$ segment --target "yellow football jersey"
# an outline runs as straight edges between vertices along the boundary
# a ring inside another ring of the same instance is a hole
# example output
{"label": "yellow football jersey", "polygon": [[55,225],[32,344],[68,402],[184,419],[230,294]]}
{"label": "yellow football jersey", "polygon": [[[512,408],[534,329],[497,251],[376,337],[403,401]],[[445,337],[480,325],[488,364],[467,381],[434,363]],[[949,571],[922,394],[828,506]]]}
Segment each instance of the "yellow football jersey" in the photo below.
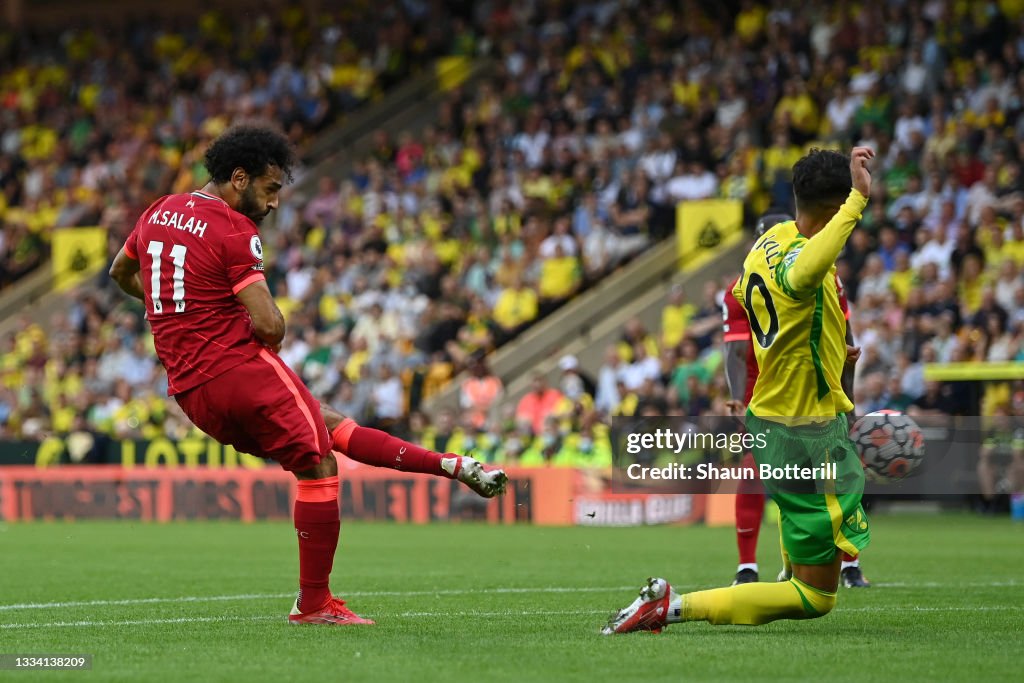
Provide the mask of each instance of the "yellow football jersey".
{"label": "yellow football jersey", "polygon": [[783,418],[792,423],[825,421],[853,409],[842,388],[841,377],[846,358],[846,321],[840,305],[835,276],[835,262],[868,200],[854,189],[836,216],[810,240],[800,234],[794,221],[777,224],[758,239],[744,261],[743,272],[732,292],[747,312],[759,373],[749,408],[754,415],[769,420]]}

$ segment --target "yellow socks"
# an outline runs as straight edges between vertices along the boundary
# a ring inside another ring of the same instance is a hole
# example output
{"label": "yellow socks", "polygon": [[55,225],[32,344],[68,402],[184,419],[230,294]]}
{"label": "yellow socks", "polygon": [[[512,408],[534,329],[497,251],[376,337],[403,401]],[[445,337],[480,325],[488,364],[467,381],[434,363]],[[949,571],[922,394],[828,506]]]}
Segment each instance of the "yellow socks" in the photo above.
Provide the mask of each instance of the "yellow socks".
{"label": "yellow socks", "polygon": [[792,578],[792,567],[789,555],[784,545],[782,530],[782,520],[781,513],[778,521],[779,533],[779,543],[783,566],[782,575],[778,578],[783,579],[783,574],[786,579]]}
{"label": "yellow socks", "polygon": [[707,621],[713,624],[759,625],[780,619],[807,619],[825,615],[835,606],[836,594],[818,590],[794,578],[786,582],[772,583],[748,583],[729,587],[689,593],[679,597],[671,603],[669,622],[686,621]]}

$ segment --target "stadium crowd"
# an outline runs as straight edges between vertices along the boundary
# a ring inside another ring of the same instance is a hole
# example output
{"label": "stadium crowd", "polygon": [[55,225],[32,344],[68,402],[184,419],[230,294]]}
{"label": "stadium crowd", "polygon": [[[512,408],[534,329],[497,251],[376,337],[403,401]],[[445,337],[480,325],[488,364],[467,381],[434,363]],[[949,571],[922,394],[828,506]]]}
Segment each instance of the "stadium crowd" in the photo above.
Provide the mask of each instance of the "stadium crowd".
{"label": "stadium crowd", "polygon": [[0,31],[0,131],[0,289],[31,271],[46,258],[52,232],[66,227],[100,225],[108,228],[114,241],[122,239],[137,215],[155,199],[167,193],[186,191],[206,182],[201,156],[207,144],[236,119],[256,116],[277,122],[301,150],[323,128],[400,80],[425,60],[457,48],[445,32],[454,19],[436,7],[399,2],[347,3],[346,8],[310,17],[300,6],[270,7],[239,17],[209,9],[197,21],[158,19],[127,21],[99,10],[94,25],[56,31]]}
{"label": "stadium crowd", "polygon": [[[488,53],[497,61],[496,73],[471,91],[454,90],[422,133],[376,134],[373,152],[339,182],[325,177],[309,202],[280,207],[267,274],[290,325],[282,357],[327,401],[355,419],[390,427],[439,450],[471,451],[487,461],[601,466],[611,461],[606,419],[614,414],[724,414],[720,303],[732,279],[707,283],[697,302],[673,288],[658,330],[631,320],[599,368],[582,368],[571,355],[560,359],[560,380],[550,387],[539,376],[532,391],[515,404],[503,399],[502,381],[488,371],[485,354],[672,229],[676,202],[724,196],[742,201],[749,222],[770,207],[792,211],[790,168],[808,147],[872,146],[877,153],[871,204],[838,265],[851,304],[853,329],[863,350],[855,387],[858,413],[888,406],[956,415],[979,410],[961,383],[926,383],[922,363],[959,360],[1024,361],[1024,69],[1024,15],[1019,3],[920,2],[804,5],[742,1],[740,9],[642,0],[625,9],[617,4],[485,4],[472,31],[459,32],[464,53]],[[161,400],[164,382],[137,309],[89,291],[45,333],[34,326],[5,341],[0,398],[1,433],[29,438],[79,427],[121,437],[189,431],[174,403]],[[465,368],[460,412],[421,413],[420,403]],[[1008,384],[991,387],[980,409],[1024,414],[1024,386]]]}

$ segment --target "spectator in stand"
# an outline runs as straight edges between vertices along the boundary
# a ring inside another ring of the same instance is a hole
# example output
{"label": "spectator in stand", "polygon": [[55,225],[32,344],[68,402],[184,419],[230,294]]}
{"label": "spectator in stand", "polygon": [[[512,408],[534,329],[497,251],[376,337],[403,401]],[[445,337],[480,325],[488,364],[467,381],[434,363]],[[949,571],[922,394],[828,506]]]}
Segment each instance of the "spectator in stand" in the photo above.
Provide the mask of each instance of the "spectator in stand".
{"label": "spectator in stand", "polygon": [[620,403],[622,397],[619,390],[622,359],[617,346],[611,345],[605,349],[604,362],[599,370],[595,398],[595,408],[602,413],[608,415],[612,414]]}
{"label": "spectator in stand", "polygon": [[470,423],[477,428],[483,428],[487,425],[488,421],[496,418],[495,410],[499,404],[503,394],[503,386],[500,378],[490,372],[485,358],[481,355],[477,355],[470,366],[470,375],[462,380],[460,388],[460,406],[465,412]]}
{"label": "spectator in stand", "polygon": [[558,365],[561,375],[558,388],[566,398],[574,402],[587,404],[592,407],[596,390],[596,386],[592,378],[581,369],[577,357],[572,355],[566,355],[559,359]]}
{"label": "spectator in stand", "polygon": [[675,174],[666,183],[665,191],[669,199],[675,203],[690,200],[708,199],[717,196],[718,190],[718,181],[714,174],[699,162],[692,162],[687,165],[681,161],[676,164]]}
{"label": "spectator in stand", "polygon": [[536,291],[525,285],[521,276],[517,276],[509,287],[505,288],[498,297],[493,309],[493,318],[499,328],[499,332],[505,340],[515,336],[538,315],[538,303]]}
{"label": "spectator in stand", "polygon": [[515,419],[518,423],[527,425],[534,435],[539,435],[543,431],[545,420],[554,413],[555,409],[564,398],[560,391],[549,386],[544,375],[536,373],[531,377],[531,390],[519,400],[515,413]]}
{"label": "spectator in stand", "polygon": [[662,311],[661,322],[661,340],[662,348],[675,348],[683,339],[688,326],[697,312],[696,307],[686,301],[685,291],[681,285],[677,284],[671,287],[666,305]]}
{"label": "spectator in stand", "polygon": [[404,390],[400,378],[395,375],[391,366],[386,363],[382,363],[379,368],[376,381],[373,385],[372,394],[372,409],[374,417],[374,424],[381,429],[388,429],[405,414]]}
{"label": "spectator in stand", "polygon": [[545,315],[559,306],[577,292],[582,283],[582,274],[577,256],[566,253],[562,243],[557,243],[551,256],[543,258],[537,285],[537,291],[540,296],[539,309],[540,315]]}
{"label": "spectator in stand", "polygon": [[908,406],[907,413],[912,417],[939,417],[952,415],[954,409],[952,401],[946,388],[942,383],[935,381],[926,381],[925,386],[925,393]]}
{"label": "spectator in stand", "polygon": [[339,194],[332,178],[325,176],[319,179],[317,195],[309,201],[302,215],[304,221],[312,226],[321,226],[334,225],[339,219]]}

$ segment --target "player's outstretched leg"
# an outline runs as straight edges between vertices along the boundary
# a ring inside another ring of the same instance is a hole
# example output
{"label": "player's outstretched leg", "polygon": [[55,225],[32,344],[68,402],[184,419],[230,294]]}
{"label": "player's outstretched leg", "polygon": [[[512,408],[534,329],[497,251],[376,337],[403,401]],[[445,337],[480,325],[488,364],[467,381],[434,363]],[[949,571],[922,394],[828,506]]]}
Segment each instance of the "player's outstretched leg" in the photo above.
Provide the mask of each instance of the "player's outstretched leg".
{"label": "player's outstretched leg", "polygon": [[793,578],[788,581],[777,583],[750,583],[680,595],[675,593],[665,579],[650,579],[634,602],[614,615],[602,630],[605,635],[642,631],[660,632],[665,626],[685,621],[707,621],[713,624],[758,625],[781,619],[806,619],[824,616],[835,606],[836,593],[822,591]]}
{"label": "player's outstretched leg", "polygon": [[322,406],[321,411],[333,438],[335,449],[353,459],[366,464],[409,472],[425,473],[459,480],[481,496],[488,498],[503,494],[506,490],[508,478],[502,469],[485,470],[483,465],[470,456],[437,453],[392,436],[383,431],[359,426],[356,422],[339,414],[326,406]]}
{"label": "player's outstretched leg", "polygon": [[845,588],[866,588],[871,586],[871,582],[867,580],[862,571],[859,564],[859,558],[844,552],[841,567],[841,581]]}
{"label": "player's outstretched leg", "polygon": [[810,581],[820,586],[831,586],[839,581],[839,556],[833,564],[813,567],[802,565],[795,568],[807,581],[794,577],[787,581],[776,583],[750,583],[678,595],[664,579],[649,579],[635,601],[612,616],[601,632],[606,635],[643,631],[659,632],[668,625],[685,621],[705,621],[718,625],[759,625],[782,619],[809,619],[823,616],[831,611],[836,601],[836,592],[811,585]]}
{"label": "player's outstretched leg", "polygon": [[333,455],[328,455],[313,469],[295,473],[298,480],[298,489],[294,509],[294,522],[299,546],[300,590],[288,619],[291,624],[350,625],[373,625],[373,621],[361,617],[347,608],[344,601],[333,596],[329,587],[329,579],[338,542],[340,529],[337,465]]}

